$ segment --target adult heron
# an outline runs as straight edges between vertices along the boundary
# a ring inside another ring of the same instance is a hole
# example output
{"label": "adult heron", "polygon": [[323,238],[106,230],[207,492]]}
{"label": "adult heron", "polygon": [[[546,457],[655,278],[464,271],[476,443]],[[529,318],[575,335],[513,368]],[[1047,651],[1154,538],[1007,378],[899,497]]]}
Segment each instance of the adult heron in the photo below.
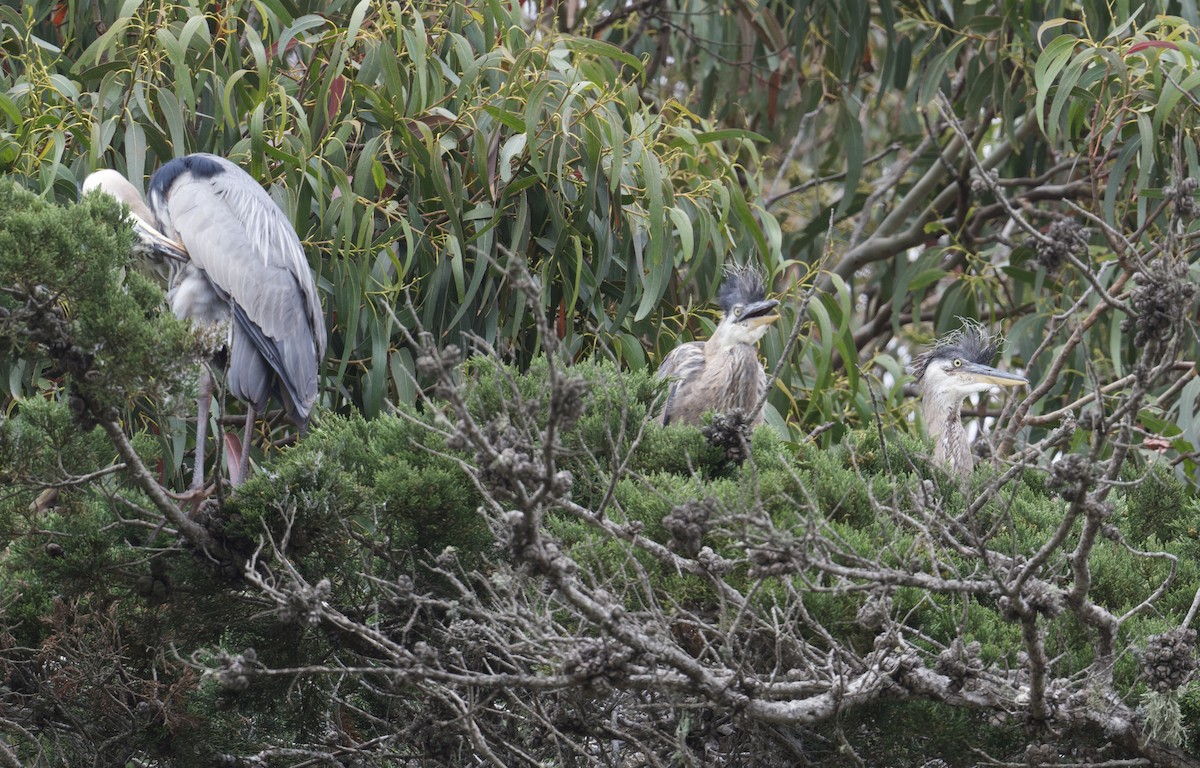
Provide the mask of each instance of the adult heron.
{"label": "adult heron", "polygon": [[922,400],[922,412],[927,432],[934,445],[933,460],[950,472],[964,477],[970,475],[974,462],[967,434],[961,420],[961,405],[967,396],[1000,387],[1014,387],[1028,384],[1028,378],[999,370],[991,365],[999,350],[999,340],[974,323],[966,323],[963,327],[938,341],[935,346],[917,358],[913,367]]}
{"label": "adult heron", "polygon": [[752,413],[766,387],[767,376],[758,356],[756,345],[773,321],[778,320],[778,300],[766,299],[764,278],[760,272],[749,266],[729,269],[718,293],[722,314],[714,333],[707,341],[688,342],[672,350],[659,366],[658,376],[669,382],[667,397],[660,419],[662,425],[677,424],[699,425],[704,414],[710,411],[728,414],[736,409],[749,417],[753,426],[763,422],[762,412]]}
{"label": "adult heron", "polygon": [[[146,249],[166,256],[171,265],[168,300],[174,314],[199,326],[223,326],[228,354],[227,383],[229,392],[246,404],[245,437],[230,471],[232,485],[240,484],[248,467],[249,439],[257,414],[263,412],[272,396],[281,402],[290,420],[303,430],[307,425],[318,392],[318,366],[325,352],[326,328],[314,280],[295,228],[258,183],[237,165],[222,157],[200,153],[168,161],[151,178],[146,202],[123,176],[111,170],[96,171],[84,181],[84,193],[98,188],[128,205],[134,228]],[[207,364],[201,371],[193,490],[204,487],[204,448],[213,381]]]}

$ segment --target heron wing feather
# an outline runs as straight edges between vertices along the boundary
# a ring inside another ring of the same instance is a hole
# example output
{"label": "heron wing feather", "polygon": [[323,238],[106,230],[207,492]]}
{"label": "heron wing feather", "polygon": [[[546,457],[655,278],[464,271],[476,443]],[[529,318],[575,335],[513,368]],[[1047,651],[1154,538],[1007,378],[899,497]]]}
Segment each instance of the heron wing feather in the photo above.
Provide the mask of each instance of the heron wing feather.
{"label": "heron wing feather", "polygon": [[[235,308],[234,313],[234,321],[243,332],[233,334],[230,343],[230,359],[239,361],[237,365],[231,365],[228,372],[228,387],[240,399],[251,404],[259,413],[264,410],[272,393],[272,370],[277,370],[278,357],[272,362],[270,354],[259,353],[264,347],[260,338],[254,338],[260,333],[252,323],[247,323],[244,313]],[[271,350],[274,345],[266,345],[266,350]]]}
{"label": "heron wing feather", "polygon": [[658,369],[658,377],[669,382],[666,402],[663,409],[662,422],[665,426],[670,424],[675,397],[680,387],[686,386],[691,379],[705,367],[704,341],[692,341],[675,348],[665,357]]}

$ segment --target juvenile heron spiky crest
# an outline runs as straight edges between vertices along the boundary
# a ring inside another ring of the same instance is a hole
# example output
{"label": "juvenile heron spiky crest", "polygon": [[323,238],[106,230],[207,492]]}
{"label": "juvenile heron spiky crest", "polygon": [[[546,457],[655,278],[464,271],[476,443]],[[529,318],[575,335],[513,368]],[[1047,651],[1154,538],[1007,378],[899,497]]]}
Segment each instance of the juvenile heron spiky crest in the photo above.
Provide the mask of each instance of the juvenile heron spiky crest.
{"label": "juvenile heron spiky crest", "polygon": [[779,316],[776,311],[779,301],[767,298],[763,274],[750,266],[735,266],[727,269],[725,279],[718,291],[717,299],[722,309],[722,316],[711,338],[704,342],[693,341],[672,350],[659,367],[659,378],[670,380],[667,399],[660,418],[663,424],[700,424],[702,415],[710,411],[729,413],[737,409],[751,418],[751,423],[757,425],[763,421],[762,413],[751,414],[766,386],[766,374],[759,360],[755,345]]}
{"label": "juvenile heron spiky crest", "polygon": [[1000,348],[1001,338],[990,334],[976,323],[965,320],[963,327],[938,341],[934,346],[915,360],[912,368],[922,395],[922,411],[927,431],[934,444],[933,460],[959,476],[969,475],[973,467],[973,460],[967,435],[961,423],[961,405],[966,396],[998,387],[1012,387],[1029,384],[1025,377],[998,370],[991,365]]}

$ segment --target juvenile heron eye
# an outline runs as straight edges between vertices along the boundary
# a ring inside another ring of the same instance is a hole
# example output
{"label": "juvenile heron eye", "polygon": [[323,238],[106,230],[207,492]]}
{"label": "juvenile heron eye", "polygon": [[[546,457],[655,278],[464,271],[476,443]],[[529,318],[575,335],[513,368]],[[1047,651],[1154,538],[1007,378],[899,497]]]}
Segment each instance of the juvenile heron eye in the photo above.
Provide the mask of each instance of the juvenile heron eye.
{"label": "juvenile heron eye", "polygon": [[733,313],[735,317],[740,317],[744,310],[744,305],[738,304],[733,307]]}
{"label": "juvenile heron eye", "polygon": [[962,364],[962,360],[956,358],[953,362],[954,365],[957,369],[957,367],[961,367]]}

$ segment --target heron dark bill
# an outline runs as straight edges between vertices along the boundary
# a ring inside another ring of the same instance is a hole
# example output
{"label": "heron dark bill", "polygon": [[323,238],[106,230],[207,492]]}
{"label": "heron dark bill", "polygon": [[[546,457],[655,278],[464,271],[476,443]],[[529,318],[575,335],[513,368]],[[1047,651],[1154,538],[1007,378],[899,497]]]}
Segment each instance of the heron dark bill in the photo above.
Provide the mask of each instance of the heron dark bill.
{"label": "heron dark bill", "polygon": [[149,277],[163,284],[167,284],[175,267],[187,261],[189,257],[182,244],[169,239],[156,228],[155,218],[135,188],[119,172],[109,169],[103,169],[90,174],[83,182],[81,192],[85,195],[97,190],[104,192],[124,203],[129,209],[128,219],[139,241],[137,247],[140,269]]}

